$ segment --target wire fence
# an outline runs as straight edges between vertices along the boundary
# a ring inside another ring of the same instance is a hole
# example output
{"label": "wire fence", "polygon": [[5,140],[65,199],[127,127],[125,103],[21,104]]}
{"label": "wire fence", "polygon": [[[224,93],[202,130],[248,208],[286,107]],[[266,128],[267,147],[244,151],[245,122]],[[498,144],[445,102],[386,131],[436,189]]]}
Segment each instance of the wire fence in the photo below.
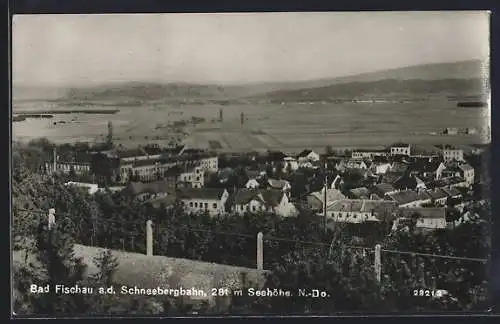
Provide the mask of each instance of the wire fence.
{"label": "wire fence", "polygon": [[[88,245],[100,245],[100,239],[104,241],[104,245],[108,245],[110,238],[105,234],[114,229],[114,234],[119,231],[122,231],[122,238],[118,237],[112,239],[120,241],[124,238],[134,237],[138,235],[145,238],[145,233],[146,223],[133,220],[124,220],[98,219],[91,221],[83,220],[77,223],[71,219],[71,214],[65,213],[55,213],[58,226],[67,229],[72,232],[79,229],[81,230],[90,227],[91,236],[83,235],[88,238]],[[213,236],[217,236],[236,237],[251,240],[256,240],[256,235],[245,233],[239,233],[199,227],[188,224],[176,224],[176,228],[185,232],[209,234]],[[489,259],[460,256],[443,255],[437,254],[412,251],[405,251],[381,248],[381,252],[391,254],[415,256],[443,259],[486,263]],[[281,243],[287,243],[296,247],[301,246],[311,246],[327,248],[331,247],[331,242],[309,241],[278,237],[264,234],[264,241],[271,246]],[[341,244],[340,246],[333,246],[336,248],[358,250],[368,252],[374,252],[374,247]],[[29,213],[38,216],[37,221],[40,222],[48,215],[48,212],[38,210],[16,209],[15,212]],[[161,224],[156,225],[155,235],[158,241],[162,239],[161,232],[169,230],[166,224]],[[103,234],[91,242],[92,237],[97,237],[95,233],[99,228]],[[124,245],[122,249],[127,250]],[[135,244],[131,244],[132,249]]]}

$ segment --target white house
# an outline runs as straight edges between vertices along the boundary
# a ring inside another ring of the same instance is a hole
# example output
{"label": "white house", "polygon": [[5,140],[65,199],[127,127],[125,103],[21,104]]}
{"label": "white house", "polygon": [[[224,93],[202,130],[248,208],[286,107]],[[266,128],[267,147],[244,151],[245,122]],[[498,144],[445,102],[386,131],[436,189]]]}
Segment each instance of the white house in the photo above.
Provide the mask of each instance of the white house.
{"label": "white house", "polygon": [[348,169],[355,169],[366,170],[368,167],[365,161],[361,159],[346,159],[348,160],[343,160],[339,162],[336,166],[336,170],[342,171]]}
{"label": "white house", "polygon": [[382,150],[353,150],[352,153],[351,157],[355,159],[363,159],[367,158],[368,159],[372,159],[377,156],[386,156],[388,155],[388,151],[384,149]]}
{"label": "white house", "polygon": [[376,174],[384,174],[390,171],[392,167],[392,166],[390,163],[386,162],[384,163],[372,163],[371,167],[370,165],[370,170]]}
{"label": "white house", "polygon": [[[446,212],[446,208],[403,208],[398,211],[399,217],[398,221],[404,219],[416,219],[416,228],[419,229],[429,230],[440,229],[447,229]],[[396,221],[394,226],[397,226]]]}
{"label": "white house", "polygon": [[445,146],[442,151],[443,155],[443,158],[446,162],[455,160],[456,161],[464,161],[464,154],[463,150],[455,147],[449,146]]}
{"label": "white house", "polygon": [[207,157],[202,157],[199,159],[197,161],[201,168],[204,170],[212,172],[217,172],[218,170],[218,157],[216,156],[205,156]]}
{"label": "white house", "polygon": [[[77,175],[89,174],[91,170],[91,164],[87,162],[69,162],[57,161],[55,165],[55,171],[65,174],[69,174],[72,172]],[[49,174],[54,173],[54,162],[45,162],[45,171]]]}
{"label": "white house", "polygon": [[419,190],[423,190],[427,189],[426,182],[419,178],[420,177],[415,176],[414,178],[416,182],[416,189]]}
{"label": "white house", "polygon": [[177,195],[183,204],[184,208],[189,212],[208,212],[208,214],[214,216],[214,215],[223,214],[227,211],[225,205],[229,196],[229,192],[225,189],[203,188],[186,188],[178,191]]}
{"label": "white house", "polygon": [[473,167],[466,163],[462,163],[464,164],[459,164],[458,167],[460,170],[460,174],[467,184],[470,186],[475,183],[475,172]]}
{"label": "white house", "polygon": [[233,203],[233,210],[239,214],[250,213],[265,212],[274,213],[279,216],[284,217],[291,217],[297,215],[297,211],[294,205],[289,201],[287,196],[283,191],[275,189],[260,190],[254,189],[241,189],[236,192]]}
{"label": "white house", "polygon": [[326,214],[327,216],[327,221],[355,223],[362,223],[368,221],[373,221],[377,222],[391,219],[396,208],[396,204],[392,201],[382,200],[370,200],[348,199],[335,201],[327,206]]}
{"label": "white house", "polygon": [[297,157],[297,158],[299,165],[306,163],[318,162],[320,159],[320,155],[317,153],[311,150],[303,150]]}
{"label": "white house", "polygon": [[410,156],[411,154],[411,145],[409,144],[398,143],[391,146],[390,151],[392,155],[403,155]]}
{"label": "white house", "polygon": [[245,185],[245,188],[250,189],[256,189],[260,187],[260,183],[255,179],[249,179]]}
{"label": "white house", "polygon": [[183,183],[187,183],[193,188],[200,188],[204,187],[205,182],[204,175],[205,177],[204,169],[200,166],[192,166],[188,168],[186,168],[183,172],[182,171],[178,177],[178,181]]}
{"label": "white house", "polygon": [[295,158],[291,157],[286,157],[283,159],[284,163],[285,170],[289,165],[292,171],[296,171],[299,167],[298,161]]}

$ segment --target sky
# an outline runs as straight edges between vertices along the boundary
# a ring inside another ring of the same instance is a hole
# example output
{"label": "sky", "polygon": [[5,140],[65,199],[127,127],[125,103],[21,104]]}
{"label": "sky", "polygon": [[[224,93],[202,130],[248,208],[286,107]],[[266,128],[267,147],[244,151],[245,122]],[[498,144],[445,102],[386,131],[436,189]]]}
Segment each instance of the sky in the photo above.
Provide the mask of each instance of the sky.
{"label": "sky", "polygon": [[296,13],[182,14],[44,15],[15,15],[12,24],[12,76],[14,85],[81,85],[122,81],[184,82],[230,84],[264,82],[299,81],[343,76],[394,68],[423,64],[489,58],[489,16],[487,12],[432,12]]}

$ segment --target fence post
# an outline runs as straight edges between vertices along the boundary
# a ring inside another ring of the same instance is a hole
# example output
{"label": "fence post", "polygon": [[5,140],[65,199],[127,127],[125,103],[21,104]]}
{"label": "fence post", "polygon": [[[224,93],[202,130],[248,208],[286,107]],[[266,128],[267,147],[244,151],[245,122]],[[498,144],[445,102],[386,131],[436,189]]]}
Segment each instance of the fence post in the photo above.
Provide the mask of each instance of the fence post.
{"label": "fence post", "polygon": [[149,219],[146,223],[146,255],[151,256],[153,255],[153,238],[152,221],[150,220]]}
{"label": "fence post", "polygon": [[56,209],[53,208],[49,209],[48,220],[48,229],[50,230],[55,224],[55,210]]}
{"label": "fence post", "polygon": [[381,248],[380,244],[377,244],[375,247],[375,254],[374,265],[376,278],[379,283],[381,280]]}
{"label": "fence post", "polygon": [[259,232],[257,236],[257,269],[259,270],[263,270],[263,233],[261,232]]}

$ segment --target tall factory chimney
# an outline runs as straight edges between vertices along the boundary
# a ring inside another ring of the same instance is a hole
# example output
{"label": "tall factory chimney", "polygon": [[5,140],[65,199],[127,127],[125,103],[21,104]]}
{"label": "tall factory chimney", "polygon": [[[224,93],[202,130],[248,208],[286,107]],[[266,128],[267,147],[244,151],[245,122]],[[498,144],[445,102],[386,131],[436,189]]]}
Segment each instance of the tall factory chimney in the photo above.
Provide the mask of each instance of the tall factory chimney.
{"label": "tall factory chimney", "polygon": [[113,145],[113,126],[111,121],[108,122],[108,126],[107,143],[109,147],[110,145],[110,149]]}
{"label": "tall factory chimney", "polygon": [[56,171],[57,165],[57,155],[56,146],[54,146],[53,151],[53,173],[57,172]]}

